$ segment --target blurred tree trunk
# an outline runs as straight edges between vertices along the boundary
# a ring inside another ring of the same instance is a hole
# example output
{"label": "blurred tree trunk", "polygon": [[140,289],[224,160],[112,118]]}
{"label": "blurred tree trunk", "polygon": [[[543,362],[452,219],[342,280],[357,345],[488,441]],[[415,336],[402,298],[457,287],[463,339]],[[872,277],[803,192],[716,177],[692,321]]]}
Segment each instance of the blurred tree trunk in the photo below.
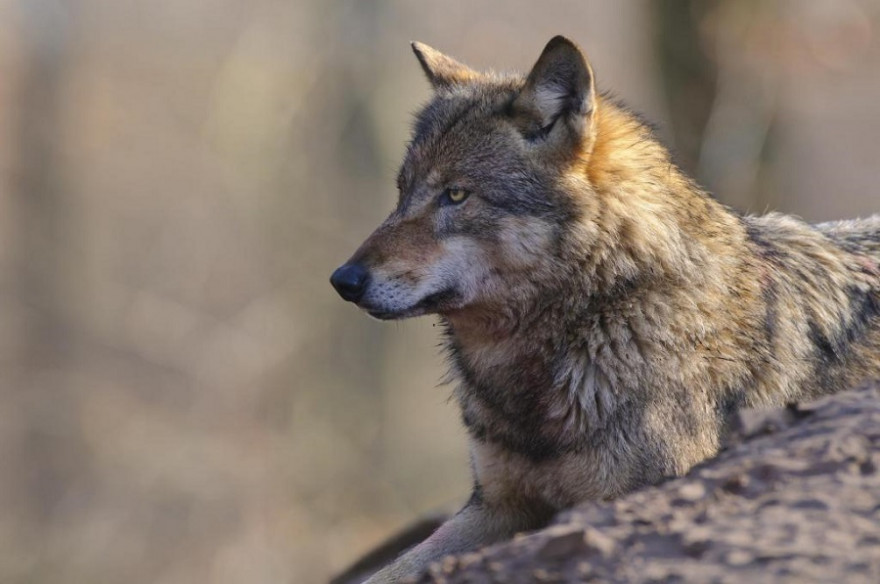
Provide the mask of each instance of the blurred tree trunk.
{"label": "blurred tree trunk", "polygon": [[17,277],[17,297],[23,313],[20,364],[23,370],[18,398],[25,431],[19,456],[24,459],[16,468],[28,470],[19,478],[24,511],[39,528],[47,527],[67,485],[82,461],[77,445],[80,435],[67,382],[73,338],[65,323],[66,296],[70,291],[70,277],[78,268],[67,253],[71,242],[69,234],[74,227],[72,209],[64,188],[61,167],[62,131],[62,86],[69,57],[71,25],[77,3],[68,0],[20,0],[19,6],[23,17],[22,42],[25,57],[19,88],[18,160],[14,207],[18,211]]}
{"label": "blurred tree trunk", "polygon": [[662,86],[665,93],[672,123],[673,146],[679,162],[688,173],[695,174],[698,170],[704,132],[715,100],[717,73],[715,65],[706,53],[700,38],[699,24],[702,17],[719,1],[695,2],[691,0],[667,0],[650,4],[655,12],[656,40]]}
{"label": "blurred tree trunk", "polygon": [[763,212],[771,201],[774,187],[766,178],[773,174],[766,171],[772,163],[772,140],[775,108],[776,78],[772,56],[762,57],[760,68],[755,65],[756,47],[772,47],[773,40],[762,36],[774,28],[778,10],[774,3],[762,3],[755,0],[742,0],[698,2],[694,0],[668,0],[653,5],[656,12],[657,42],[662,81],[673,125],[672,131],[678,162],[706,188],[716,194],[720,200],[742,211]]}

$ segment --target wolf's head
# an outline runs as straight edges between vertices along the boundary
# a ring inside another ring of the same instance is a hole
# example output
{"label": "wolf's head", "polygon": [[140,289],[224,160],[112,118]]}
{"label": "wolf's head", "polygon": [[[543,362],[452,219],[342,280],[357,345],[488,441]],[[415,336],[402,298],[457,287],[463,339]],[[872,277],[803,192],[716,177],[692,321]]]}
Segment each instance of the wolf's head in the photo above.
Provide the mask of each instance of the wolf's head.
{"label": "wolf's head", "polygon": [[591,189],[585,173],[570,171],[587,163],[596,136],[593,119],[597,104],[593,74],[583,54],[573,42],[558,36],[550,41],[527,77],[479,73],[423,44],[413,42],[413,49],[436,93],[417,117],[414,132],[398,177],[399,201],[394,211],[330,279],[342,298],[354,302],[375,317],[386,319],[436,313],[448,315],[469,307],[508,307],[535,297],[561,278],[571,262],[562,262],[563,238],[572,232],[571,226],[587,209],[589,197],[572,197],[569,193]]}

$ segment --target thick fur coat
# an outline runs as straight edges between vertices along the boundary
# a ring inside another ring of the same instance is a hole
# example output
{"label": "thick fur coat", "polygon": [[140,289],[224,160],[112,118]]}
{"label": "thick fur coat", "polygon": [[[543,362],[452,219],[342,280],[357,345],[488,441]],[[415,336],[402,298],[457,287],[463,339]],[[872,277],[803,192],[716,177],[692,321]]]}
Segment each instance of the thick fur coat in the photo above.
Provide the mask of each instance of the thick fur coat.
{"label": "thick fur coat", "polygon": [[331,279],[341,294],[378,318],[399,318],[431,313],[440,315],[464,423],[470,436],[475,491],[465,507],[433,535],[372,578],[374,582],[390,582],[420,573],[429,562],[544,525],[556,512],[588,499],[607,499],[679,474],[717,452],[727,419],[737,408],[784,404],[846,389],[880,376],[880,217],[814,225],[784,215],[742,216],[721,205],[682,173],[647,125],[621,105],[597,93],[592,70],[580,50],[567,38],[553,38],[527,77],[481,74],[418,42],[413,47],[436,93],[421,112],[399,176],[400,199],[396,209]]}

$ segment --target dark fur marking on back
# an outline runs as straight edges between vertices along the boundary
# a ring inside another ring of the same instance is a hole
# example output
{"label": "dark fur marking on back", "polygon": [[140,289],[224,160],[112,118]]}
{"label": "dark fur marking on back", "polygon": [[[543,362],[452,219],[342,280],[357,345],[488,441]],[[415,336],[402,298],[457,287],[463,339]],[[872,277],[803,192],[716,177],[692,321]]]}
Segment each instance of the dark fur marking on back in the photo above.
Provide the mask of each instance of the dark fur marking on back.
{"label": "dark fur marking on back", "polygon": [[880,293],[875,289],[861,289],[854,286],[848,286],[847,293],[849,300],[850,312],[847,318],[838,323],[836,330],[832,335],[826,335],[812,318],[808,322],[809,331],[808,336],[815,348],[814,354],[816,361],[815,370],[817,377],[824,384],[832,377],[832,369],[846,365],[853,346],[861,341],[868,332],[872,320],[880,317]]}
{"label": "dark fur marking on back", "polygon": [[776,337],[778,321],[778,285],[775,279],[771,277],[767,283],[763,286],[762,294],[766,309],[764,324],[764,330],[768,346],[771,350]]}
{"label": "dark fur marking on back", "polygon": [[847,347],[861,340],[868,331],[868,326],[872,320],[880,315],[880,290],[872,288],[865,289],[849,286],[847,290],[851,312],[850,320],[843,328],[843,342]]}
{"label": "dark fur marking on back", "polygon": [[761,228],[757,225],[747,220],[747,218],[743,218],[743,223],[745,227],[748,238],[756,245],[760,256],[769,261],[778,264],[782,263],[788,255],[785,250],[779,247],[776,242],[766,236]]}

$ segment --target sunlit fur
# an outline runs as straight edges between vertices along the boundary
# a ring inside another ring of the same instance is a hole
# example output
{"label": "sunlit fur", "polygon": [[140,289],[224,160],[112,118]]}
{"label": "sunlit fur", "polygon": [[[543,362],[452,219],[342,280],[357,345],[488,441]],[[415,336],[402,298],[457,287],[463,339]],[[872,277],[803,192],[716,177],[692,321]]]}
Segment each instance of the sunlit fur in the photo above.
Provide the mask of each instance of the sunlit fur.
{"label": "sunlit fur", "polygon": [[[371,280],[360,305],[375,315],[387,319],[436,312],[444,326],[457,399],[470,437],[475,488],[469,504],[434,535],[374,577],[376,582],[396,581],[448,553],[466,550],[542,525],[559,510],[589,499],[607,499],[681,473],[717,452],[727,418],[739,407],[783,404],[849,388],[880,376],[880,217],[812,226],[790,216],[743,217],[718,203],[683,174],[647,126],[625,108],[596,92],[591,68],[573,43],[559,37],[551,41],[528,77],[479,74],[420,44],[414,48],[437,94],[419,115],[401,173],[399,206],[351,259],[369,268]],[[461,205],[443,206],[437,201],[445,188],[464,188],[472,194]]]}

